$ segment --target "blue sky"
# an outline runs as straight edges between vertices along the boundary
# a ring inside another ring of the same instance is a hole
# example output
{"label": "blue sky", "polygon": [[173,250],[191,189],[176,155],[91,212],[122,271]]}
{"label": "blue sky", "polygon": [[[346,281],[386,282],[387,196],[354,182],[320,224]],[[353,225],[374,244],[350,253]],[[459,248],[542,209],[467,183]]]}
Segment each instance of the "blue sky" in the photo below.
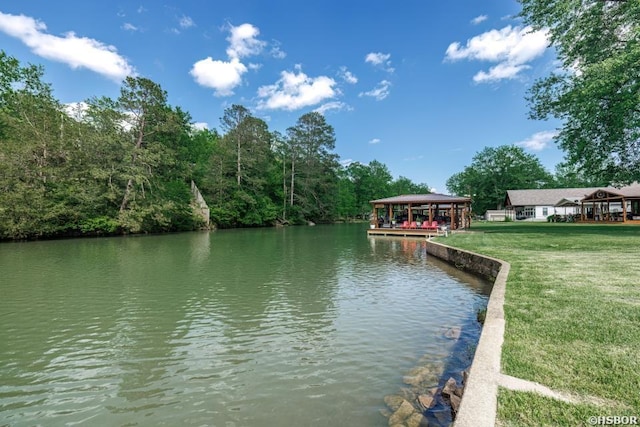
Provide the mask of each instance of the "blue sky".
{"label": "blue sky", "polygon": [[56,98],[65,103],[77,103],[94,96],[118,97],[121,81],[128,75],[148,77],[169,93],[169,103],[189,112],[197,125],[220,129],[220,117],[231,104],[242,104],[268,123],[271,130],[284,131],[309,111],[321,111],[336,131],[336,152],[343,162],[377,160],[387,165],[395,178],[402,175],[446,193],[445,180],[471,163],[473,155],[488,146],[515,144],[536,155],[551,172],[563,156],[552,141],[558,122],[529,121],[525,93],[537,78],[547,75],[557,64],[543,32],[533,33],[517,17],[521,7],[517,1],[452,0],[448,2],[369,0],[308,2],[287,0],[139,2],[127,1],[103,2],[69,0],[58,2],[25,0],[0,4],[0,49],[23,62],[44,65],[46,81],[52,84]]}

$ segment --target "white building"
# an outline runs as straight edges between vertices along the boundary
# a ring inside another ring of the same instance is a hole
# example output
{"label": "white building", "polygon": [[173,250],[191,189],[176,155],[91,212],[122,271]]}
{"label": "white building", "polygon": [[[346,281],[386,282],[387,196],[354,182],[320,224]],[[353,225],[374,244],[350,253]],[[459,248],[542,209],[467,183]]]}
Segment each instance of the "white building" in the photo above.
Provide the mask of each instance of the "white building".
{"label": "white building", "polygon": [[640,220],[640,186],[637,182],[628,186],[620,188],[610,187],[599,187],[555,189],[508,190],[505,199],[505,208],[507,215],[519,220],[546,221],[550,215],[559,215],[564,217],[571,215],[583,221],[595,220],[622,221],[635,221]]}
{"label": "white building", "polygon": [[588,188],[544,189],[508,190],[505,199],[505,208],[508,212],[511,211],[511,217],[519,220],[546,221],[548,216],[553,215],[576,215],[580,213],[580,201],[585,197],[599,189],[597,187]]}

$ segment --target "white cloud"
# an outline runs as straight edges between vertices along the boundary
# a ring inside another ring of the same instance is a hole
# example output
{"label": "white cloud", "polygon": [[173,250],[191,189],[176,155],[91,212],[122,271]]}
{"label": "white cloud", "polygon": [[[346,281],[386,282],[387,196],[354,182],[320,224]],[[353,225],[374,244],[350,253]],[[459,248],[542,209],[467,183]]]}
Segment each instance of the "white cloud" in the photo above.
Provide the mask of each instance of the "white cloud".
{"label": "white cloud", "polygon": [[367,54],[365,58],[365,62],[371,63],[374,65],[379,65],[383,64],[387,61],[388,61],[391,55],[389,54],[384,54],[379,52],[377,53],[372,53],[374,52]]}
{"label": "white cloud", "polygon": [[272,41],[271,46],[270,55],[275,58],[278,59],[283,59],[287,56],[285,52],[281,50],[281,46],[279,42],[275,41]]}
{"label": "white cloud", "polygon": [[184,29],[186,29],[195,26],[195,22],[190,17],[186,16],[182,16],[179,20],[179,26]]}
{"label": "white cloud", "polygon": [[126,76],[135,75],[135,71],[125,58],[118,54],[116,48],[96,40],[84,37],[78,37],[72,32],[67,32],[63,38],[46,33],[46,24],[24,15],[13,15],[0,12],[0,30],[11,36],[19,39],[37,55],[47,59],[67,64],[72,68],[85,68],[117,81],[122,81]]}
{"label": "white cloud", "polygon": [[313,111],[315,111],[323,115],[329,111],[345,111],[343,110],[351,111],[352,109],[349,105],[343,102],[337,101],[332,101],[334,102],[329,102],[322,105]]}
{"label": "white cloud", "polygon": [[522,141],[516,143],[516,145],[521,146],[528,149],[532,151],[541,151],[547,147],[557,136],[557,131],[542,131],[534,134],[528,138]]}
{"label": "white cloud", "polygon": [[85,118],[89,105],[84,102],[74,102],[68,103],[63,105],[63,109],[68,116],[79,122],[81,122]]}
{"label": "white cloud", "polygon": [[230,35],[227,39],[231,45],[227,49],[227,55],[232,59],[237,58],[237,59],[261,53],[267,43],[256,38],[260,33],[258,28],[248,23],[237,26],[230,26]]}
{"label": "white cloud", "polygon": [[378,138],[374,138],[369,141],[369,144],[377,144],[381,143],[381,140]]}
{"label": "white cloud", "polygon": [[137,31],[138,29],[137,27],[130,23],[124,23],[121,28],[127,31]]}
{"label": "white cloud", "polygon": [[342,66],[341,68],[340,66],[339,76],[345,81],[350,84],[355,84],[358,82],[358,78],[352,73],[344,66]]}
{"label": "white cloud", "polygon": [[228,96],[234,94],[233,89],[242,83],[242,75],[247,72],[247,67],[236,58],[228,61],[213,60],[210,56],[208,58],[198,61],[194,64],[190,72],[198,84],[215,89],[215,96]]}
{"label": "white cloud", "polygon": [[195,122],[191,124],[192,129],[197,130],[205,130],[209,129],[209,126],[207,122]]}
{"label": "white cloud", "polygon": [[485,15],[479,15],[471,20],[471,23],[475,25],[477,25],[487,20],[489,16]]}
{"label": "white cloud", "polygon": [[240,58],[261,53],[264,48],[266,43],[256,38],[259,33],[258,28],[250,24],[246,23],[239,26],[230,26],[229,29],[230,34],[228,38],[229,46],[226,51],[230,61],[219,60],[215,60],[210,57],[195,62],[190,72],[198,84],[215,89],[215,96],[229,96],[234,94],[233,89],[242,84],[242,77],[249,69],[256,70],[260,68],[261,64],[250,63],[248,66],[240,62]]}
{"label": "white cloud", "polygon": [[312,78],[303,73],[300,66],[296,66],[296,72],[285,71],[281,72],[281,77],[275,84],[271,85],[263,86],[258,89],[258,97],[262,99],[258,102],[258,109],[270,109],[277,110],[279,109],[291,111],[318,104],[334,97],[338,94],[334,88],[336,81],[326,76],[321,76]]}
{"label": "white cloud", "polygon": [[391,65],[390,59],[391,55],[378,52],[376,53],[372,52],[365,55],[365,62],[370,63],[375,66],[384,68],[388,72],[393,73],[394,69]]}
{"label": "white cloud", "polygon": [[379,101],[383,100],[389,95],[390,91],[391,82],[387,80],[383,80],[377,84],[375,88],[369,91],[365,92],[361,92],[359,95],[360,97],[365,96],[372,97]]}
{"label": "white cloud", "polygon": [[491,68],[487,71],[489,72],[479,71],[473,78],[474,82],[481,83],[507,79],[512,79],[517,77],[521,71],[530,68],[528,65],[517,65],[506,63],[501,63]]}
{"label": "white cloud", "polygon": [[521,72],[529,67],[527,63],[542,55],[548,46],[548,34],[544,31],[533,31],[531,27],[514,27],[508,26],[498,30],[492,30],[469,39],[464,47],[458,42],[451,43],[447,49],[445,59],[451,61],[464,60],[477,60],[498,63],[487,71],[480,71],[473,78],[478,83],[517,78]]}

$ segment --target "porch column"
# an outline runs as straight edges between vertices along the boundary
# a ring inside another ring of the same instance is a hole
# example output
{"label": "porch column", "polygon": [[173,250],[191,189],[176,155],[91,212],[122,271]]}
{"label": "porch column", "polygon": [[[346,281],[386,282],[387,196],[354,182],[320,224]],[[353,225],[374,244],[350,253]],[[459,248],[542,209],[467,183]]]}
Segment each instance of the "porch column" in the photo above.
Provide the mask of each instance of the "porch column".
{"label": "porch column", "polygon": [[454,204],[452,204],[450,208],[450,213],[451,229],[454,230],[457,228],[456,225]]}

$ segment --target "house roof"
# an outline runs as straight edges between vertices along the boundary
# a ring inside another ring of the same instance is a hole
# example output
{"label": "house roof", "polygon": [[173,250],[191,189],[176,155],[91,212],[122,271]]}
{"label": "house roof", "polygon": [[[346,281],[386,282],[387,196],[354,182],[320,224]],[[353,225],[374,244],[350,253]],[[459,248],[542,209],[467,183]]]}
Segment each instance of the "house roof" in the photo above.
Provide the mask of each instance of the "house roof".
{"label": "house roof", "polygon": [[[611,187],[598,187],[551,189],[508,190],[505,200],[505,206],[557,206],[561,203],[565,206],[570,206],[570,202],[577,203],[585,199],[594,200],[606,199],[607,194],[609,198],[622,196],[634,198],[636,197],[640,198],[640,184],[634,183],[631,185],[619,188]],[[597,198],[598,192],[603,192],[606,197]]]}
{"label": "house roof", "polygon": [[573,207],[580,206],[580,200],[578,199],[571,199],[563,198],[554,205],[554,207]]}
{"label": "house roof", "polygon": [[421,194],[403,195],[370,201],[371,204],[433,204],[456,203],[462,203],[471,202],[471,199],[467,197],[463,197],[447,195],[435,193],[428,194]]}
{"label": "house roof", "polygon": [[590,188],[576,188],[554,189],[536,189],[514,190],[508,190],[505,201],[505,206],[553,206],[563,199],[574,201],[580,201],[586,196],[598,190],[595,186]]}

